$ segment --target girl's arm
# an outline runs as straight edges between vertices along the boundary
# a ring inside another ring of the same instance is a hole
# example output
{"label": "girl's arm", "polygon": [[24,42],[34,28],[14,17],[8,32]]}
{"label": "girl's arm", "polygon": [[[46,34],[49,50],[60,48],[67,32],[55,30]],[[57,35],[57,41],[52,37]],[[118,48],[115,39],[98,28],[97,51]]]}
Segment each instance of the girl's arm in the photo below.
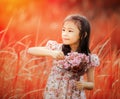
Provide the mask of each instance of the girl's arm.
{"label": "girl's arm", "polygon": [[45,47],[32,47],[30,48],[29,48],[27,52],[33,55],[38,56],[51,56],[52,58],[59,59],[63,59],[64,57],[64,56],[63,52],[60,51],[50,50]]}
{"label": "girl's arm", "polygon": [[87,82],[85,82],[84,87],[86,89],[90,90],[94,88],[94,68],[96,67],[92,67],[88,69],[87,74]]}
{"label": "girl's arm", "polygon": [[92,90],[94,87],[94,67],[92,67],[88,69],[87,74],[87,82],[76,82],[76,86],[79,90],[83,89]]}

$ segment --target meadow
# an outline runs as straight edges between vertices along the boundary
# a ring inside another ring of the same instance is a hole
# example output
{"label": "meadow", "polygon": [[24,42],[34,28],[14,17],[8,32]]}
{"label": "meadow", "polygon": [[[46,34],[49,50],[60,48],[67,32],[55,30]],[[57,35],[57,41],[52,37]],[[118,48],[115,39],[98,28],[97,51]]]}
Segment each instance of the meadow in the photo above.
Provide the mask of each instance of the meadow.
{"label": "meadow", "polygon": [[[55,40],[59,42],[62,42],[60,37],[61,33],[61,24],[64,17],[68,14],[67,10],[61,17],[59,20],[56,16],[53,17],[57,19],[51,20],[50,21],[51,17],[47,17],[47,13],[45,13],[43,17],[39,16],[34,16],[33,19],[29,18],[29,20],[24,20],[25,14],[24,12],[21,12],[23,16],[24,17],[20,17],[18,13],[13,14],[7,21],[4,29],[0,29],[0,84],[0,99],[42,99],[43,94],[47,79],[51,69],[52,63],[52,58],[48,57],[39,57],[33,56],[27,53],[27,49],[32,46],[44,46],[49,39]],[[95,69],[95,88],[91,91],[86,91],[87,98],[90,99],[120,99],[120,50],[119,37],[118,35],[120,31],[119,30],[120,26],[119,25],[120,20],[119,17],[119,13],[114,13],[114,12],[111,14],[107,14],[103,13],[99,15],[94,18],[89,18],[91,23],[91,28],[92,28],[91,32],[90,47],[92,53],[97,53],[100,59],[100,66]],[[43,18],[45,16],[44,20],[42,20]],[[49,18],[49,20],[46,19]],[[85,78],[86,80],[86,75]]]}

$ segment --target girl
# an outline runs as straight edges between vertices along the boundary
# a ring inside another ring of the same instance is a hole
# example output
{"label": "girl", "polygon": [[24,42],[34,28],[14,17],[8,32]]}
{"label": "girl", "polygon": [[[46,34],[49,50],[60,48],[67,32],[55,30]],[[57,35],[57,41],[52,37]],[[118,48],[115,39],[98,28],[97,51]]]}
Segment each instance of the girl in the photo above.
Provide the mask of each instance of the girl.
{"label": "girl", "polygon": [[[48,41],[45,47],[33,47],[28,49],[28,53],[39,56],[50,56],[54,58],[53,65],[51,72],[49,76],[47,84],[45,90],[44,95],[44,99],[86,99],[85,93],[84,90],[89,90],[93,89],[94,85],[94,67],[98,65],[99,65],[99,60],[96,54],[91,54],[89,48],[90,28],[90,25],[88,21],[84,16],[78,15],[71,15],[67,17],[66,17],[63,23],[62,32],[62,36],[63,44],[60,44],[55,41]],[[88,64],[84,66],[82,66],[81,71],[82,72],[77,73],[73,73],[73,72],[60,67],[59,60],[64,60],[65,56],[69,55],[67,54],[73,52],[83,53],[88,56],[89,56],[90,60],[93,64],[92,65]],[[87,80],[86,83],[83,79],[83,76],[86,72],[87,76]],[[85,69],[87,66],[87,70]]]}

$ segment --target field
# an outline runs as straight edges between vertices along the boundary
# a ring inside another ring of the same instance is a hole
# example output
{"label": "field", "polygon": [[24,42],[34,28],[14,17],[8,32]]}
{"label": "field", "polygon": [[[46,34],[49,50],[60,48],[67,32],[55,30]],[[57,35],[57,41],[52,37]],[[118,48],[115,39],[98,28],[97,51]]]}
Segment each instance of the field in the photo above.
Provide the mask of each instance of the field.
{"label": "field", "polygon": [[[100,9],[101,5],[97,3],[99,7],[99,10],[94,10],[96,9],[89,0],[86,0],[86,5],[82,6],[84,2],[81,3],[81,7],[79,7],[77,0],[72,0],[75,2],[64,0],[63,1],[57,0],[48,0],[42,1],[35,0],[37,1],[31,0],[28,4],[28,0],[22,1],[18,1],[10,0],[6,1],[2,0],[0,2],[1,7],[0,8],[1,13],[0,20],[0,99],[42,99],[43,92],[45,87],[48,76],[50,72],[52,61],[51,57],[38,57],[30,55],[26,52],[28,48],[34,46],[44,46],[49,39],[59,41],[57,42],[62,42],[61,37],[61,32],[62,22],[66,15],[73,13],[79,13],[87,16],[90,21],[91,25],[91,33],[90,48],[92,53],[98,54],[100,61],[100,66],[95,69],[95,88],[91,91],[86,91],[86,96],[87,94],[88,99],[120,99],[120,43],[119,36],[120,20],[119,16],[120,16],[118,8],[114,8],[114,12],[112,9],[107,9],[105,12],[105,9]],[[48,4],[49,8],[45,8]],[[89,13],[86,9],[90,9]],[[65,6],[61,6],[62,3]],[[71,6],[72,10],[69,10]],[[112,5],[109,4],[108,7]]]}

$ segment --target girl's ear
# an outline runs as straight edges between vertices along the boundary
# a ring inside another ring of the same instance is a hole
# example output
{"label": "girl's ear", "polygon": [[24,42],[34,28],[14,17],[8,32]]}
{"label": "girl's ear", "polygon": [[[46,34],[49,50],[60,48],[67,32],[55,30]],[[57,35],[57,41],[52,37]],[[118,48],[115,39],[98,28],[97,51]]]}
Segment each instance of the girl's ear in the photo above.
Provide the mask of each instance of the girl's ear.
{"label": "girl's ear", "polygon": [[85,32],[84,38],[86,38],[87,34],[87,32]]}

